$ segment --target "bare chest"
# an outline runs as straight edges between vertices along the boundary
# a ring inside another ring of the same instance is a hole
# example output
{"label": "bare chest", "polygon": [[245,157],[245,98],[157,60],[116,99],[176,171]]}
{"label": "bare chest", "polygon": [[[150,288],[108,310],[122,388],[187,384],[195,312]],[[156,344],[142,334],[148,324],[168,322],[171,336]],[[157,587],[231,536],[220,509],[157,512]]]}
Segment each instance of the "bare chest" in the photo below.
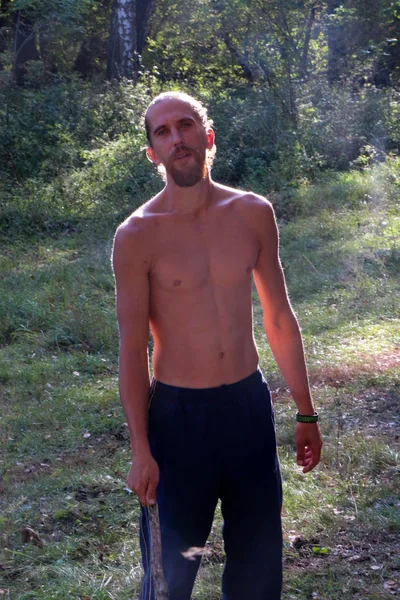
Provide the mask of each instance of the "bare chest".
{"label": "bare chest", "polygon": [[258,254],[258,241],[253,234],[238,221],[229,220],[225,223],[221,222],[205,225],[201,223],[180,224],[173,227],[160,228],[158,238],[155,243],[153,265],[151,276],[152,285],[160,289],[171,292],[180,293],[194,291],[208,284],[234,286],[249,281],[253,269],[256,263]]}

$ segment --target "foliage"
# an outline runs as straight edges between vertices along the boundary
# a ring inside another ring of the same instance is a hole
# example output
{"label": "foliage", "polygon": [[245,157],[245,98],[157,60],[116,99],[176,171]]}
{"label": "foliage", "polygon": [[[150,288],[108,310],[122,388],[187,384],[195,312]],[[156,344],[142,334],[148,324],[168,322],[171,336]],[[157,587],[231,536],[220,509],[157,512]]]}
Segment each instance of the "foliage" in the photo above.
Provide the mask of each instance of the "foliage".
{"label": "foliage", "polygon": [[[7,233],[63,230],[77,226],[80,219],[94,219],[97,228],[104,221],[115,222],[160,189],[161,182],[145,157],[143,148],[146,144],[143,129],[142,114],[152,95],[162,88],[150,73],[146,81],[135,86],[128,82],[94,87],[75,78],[60,81],[39,91],[12,87],[3,94],[4,103],[0,115],[4,126],[0,131],[0,164],[2,168],[0,232]],[[345,169],[351,164],[358,169],[383,159],[386,149],[398,149],[397,97],[395,91],[370,88],[356,95],[347,89],[330,89],[326,84],[315,82],[302,87],[298,94],[298,127],[294,130],[286,120],[273,92],[261,88],[227,90],[210,97],[206,90],[192,91],[210,105],[210,114],[214,121],[218,148],[213,174],[217,180],[263,194],[280,192],[281,209],[288,215],[295,213],[294,194],[303,181],[312,181],[325,169]]]}
{"label": "foliage", "polygon": [[[351,0],[329,14],[327,2],[282,0],[276,4],[267,0],[219,0],[212,3],[156,1],[147,43],[142,56],[139,84],[123,81],[117,84],[104,81],[106,48],[111,10],[111,1],[16,0],[5,3],[0,19],[4,34],[0,54],[0,207],[0,232],[62,231],[77,226],[80,219],[114,222],[161,187],[141,149],[145,145],[141,115],[150,98],[163,89],[183,89],[205,101],[215,122],[218,151],[213,173],[217,180],[264,194],[281,194],[287,215],[296,213],[296,206],[288,207],[303,182],[311,182],[326,170],[360,169],[384,158],[387,152],[399,153],[400,127],[396,33],[399,21],[398,1],[368,2],[369,10],[364,10],[362,1]],[[32,19],[40,59],[26,63],[23,85],[16,85],[12,77],[13,50],[12,17],[18,12]],[[347,45],[338,83],[330,86],[327,81],[331,53],[329,32],[332,24],[343,33]],[[76,69],[77,55],[88,58],[87,69]]]}
{"label": "foliage", "polygon": [[[18,11],[29,18],[34,24],[33,30],[35,35],[35,39],[40,51],[40,60],[42,68],[41,76],[28,77],[28,85],[45,84],[52,80],[52,74],[59,73],[63,74],[70,73],[75,69],[75,62],[80,52],[82,44],[86,41],[89,46],[96,49],[97,70],[105,69],[106,47],[111,9],[111,0],[103,0],[99,2],[92,0],[11,0],[8,11],[10,23]],[[7,29],[8,42],[11,47],[13,41]]]}
{"label": "foliage", "polygon": [[95,219],[98,227],[100,220],[120,218],[132,207],[132,197],[137,197],[139,203],[161,186],[144,153],[145,139],[142,124],[142,113],[150,98],[148,90],[143,86],[134,87],[128,83],[108,85],[96,90],[76,79],[47,87],[39,94],[25,89],[22,94],[17,91],[17,100],[5,106],[3,117],[5,125],[0,134],[4,174],[3,192],[0,198],[1,213],[0,231],[9,233],[62,230],[76,226],[78,218]]}

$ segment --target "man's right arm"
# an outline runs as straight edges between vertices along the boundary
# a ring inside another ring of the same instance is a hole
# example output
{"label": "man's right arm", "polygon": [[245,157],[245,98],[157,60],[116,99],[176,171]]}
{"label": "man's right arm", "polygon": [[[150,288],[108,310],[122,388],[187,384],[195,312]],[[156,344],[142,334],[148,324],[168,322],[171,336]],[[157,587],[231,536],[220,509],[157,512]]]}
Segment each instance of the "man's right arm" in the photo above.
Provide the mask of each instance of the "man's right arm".
{"label": "man's right arm", "polygon": [[150,257],[147,251],[147,243],[141,217],[132,217],[119,227],[115,236],[113,252],[113,265],[116,283],[117,314],[120,334],[119,387],[121,400],[130,433],[133,460],[128,479],[128,485],[138,495],[143,507],[154,502],[159,476],[158,467],[151,454],[148,441],[148,418],[149,384],[148,353],[147,349],[149,330],[149,281]]}

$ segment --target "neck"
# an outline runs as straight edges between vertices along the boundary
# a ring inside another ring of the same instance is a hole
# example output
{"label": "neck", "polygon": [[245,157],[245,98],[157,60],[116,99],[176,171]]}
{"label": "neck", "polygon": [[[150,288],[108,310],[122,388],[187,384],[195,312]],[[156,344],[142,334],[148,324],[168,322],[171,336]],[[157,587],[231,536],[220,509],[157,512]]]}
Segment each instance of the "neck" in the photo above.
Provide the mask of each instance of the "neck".
{"label": "neck", "polygon": [[207,210],[211,201],[212,190],[215,185],[208,172],[206,177],[192,187],[180,187],[175,184],[171,177],[167,179],[167,183],[164,190],[166,205],[167,209],[173,212],[177,212],[190,215],[197,216],[204,214]]}

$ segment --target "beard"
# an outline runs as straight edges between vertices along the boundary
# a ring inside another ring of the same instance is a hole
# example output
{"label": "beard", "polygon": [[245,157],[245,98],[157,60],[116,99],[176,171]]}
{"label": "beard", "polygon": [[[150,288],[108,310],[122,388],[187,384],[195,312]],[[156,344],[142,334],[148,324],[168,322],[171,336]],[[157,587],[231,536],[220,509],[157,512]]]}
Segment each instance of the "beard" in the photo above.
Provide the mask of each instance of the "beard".
{"label": "beard", "polygon": [[[192,187],[206,177],[208,172],[206,164],[206,158],[197,149],[185,146],[183,146],[178,149],[177,148],[165,166],[167,174],[172,177],[175,184],[179,187]],[[190,153],[192,160],[188,164],[178,167],[176,163],[178,155],[186,152]]]}

